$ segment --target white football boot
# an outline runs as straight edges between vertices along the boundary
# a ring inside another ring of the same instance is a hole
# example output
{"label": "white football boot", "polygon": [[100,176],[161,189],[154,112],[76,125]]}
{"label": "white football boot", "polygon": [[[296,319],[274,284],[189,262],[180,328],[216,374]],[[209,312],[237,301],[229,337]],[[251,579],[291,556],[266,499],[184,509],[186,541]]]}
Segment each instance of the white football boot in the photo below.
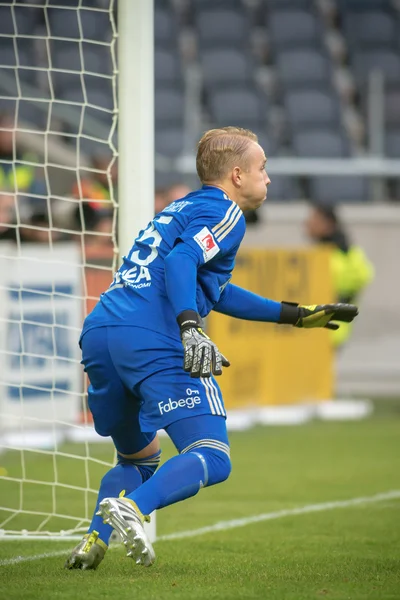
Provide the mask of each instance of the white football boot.
{"label": "white football boot", "polygon": [[82,540],[72,551],[64,566],[68,569],[80,569],[84,570],[91,569],[96,569],[104,557],[108,547],[98,536],[99,535],[97,531],[93,531],[89,534],[86,534]]}
{"label": "white football boot", "polygon": [[136,564],[146,566],[151,566],[155,561],[155,553],[153,547],[148,538],[143,525],[145,521],[149,521],[149,517],[144,516],[133,501],[125,498],[105,498],[100,503],[97,515],[102,516],[103,522],[111,525],[120,535],[127,550],[127,556],[135,560]]}

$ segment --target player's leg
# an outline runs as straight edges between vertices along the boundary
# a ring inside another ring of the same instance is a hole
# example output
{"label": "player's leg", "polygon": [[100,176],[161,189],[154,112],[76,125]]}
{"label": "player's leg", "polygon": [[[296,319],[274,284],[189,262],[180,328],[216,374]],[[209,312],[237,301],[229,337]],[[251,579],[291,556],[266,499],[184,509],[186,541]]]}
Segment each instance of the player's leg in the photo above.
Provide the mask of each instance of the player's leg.
{"label": "player's leg", "polygon": [[119,532],[127,549],[127,556],[135,559],[137,564],[149,566],[155,561],[155,553],[143,527],[147,515],[156,510],[196,495],[201,488],[225,481],[229,476],[231,468],[225,418],[221,416],[201,415],[185,419],[167,426],[167,432],[181,454],[170,459],[146,482],[133,492],[122,498],[106,498],[100,503],[99,514]]}
{"label": "player's leg", "polygon": [[166,430],[177,449],[179,454],[168,460],[151,479],[131,493],[126,496],[132,500],[143,514],[149,514],[153,511],[196,495],[201,488],[221,483],[227,479],[231,471],[230,453],[225,418],[221,416],[206,415],[199,416],[180,420],[168,426]]}
{"label": "player's leg", "polygon": [[146,537],[143,527],[144,516],[155,510],[183,500],[196,494],[203,487],[222,482],[229,476],[231,468],[225,418],[225,412],[219,388],[215,380],[193,380],[181,369],[170,369],[155,374],[147,379],[141,384],[142,410],[142,422],[148,427],[165,428],[178,450],[180,454],[167,461],[152,478],[124,498],[106,498],[100,505],[100,511],[103,517],[117,527],[129,549],[128,556],[134,553],[138,564],[152,564],[145,562],[145,557],[153,551]]}
{"label": "player's leg", "polygon": [[89,394],[89,406],[93,415],[95,428],[100,435],[111,436],[117,451],[117,464],[105,474],[101,481],[95,511],[87,533],[83,539],[73,551],[65,564],[66,568],[96,568],[104,557],[113,528],[96,515],[100,501],[107,496],[117,496],[130,493],[150,477],[155,471],[159,463],[161,454],[158,438],[154,432],[142,433],[139,424],[139,403],[136,397],[123,385],[111,360],[108,348],[106,327],[89,331],[82,340],[83,363],[90,379]]}

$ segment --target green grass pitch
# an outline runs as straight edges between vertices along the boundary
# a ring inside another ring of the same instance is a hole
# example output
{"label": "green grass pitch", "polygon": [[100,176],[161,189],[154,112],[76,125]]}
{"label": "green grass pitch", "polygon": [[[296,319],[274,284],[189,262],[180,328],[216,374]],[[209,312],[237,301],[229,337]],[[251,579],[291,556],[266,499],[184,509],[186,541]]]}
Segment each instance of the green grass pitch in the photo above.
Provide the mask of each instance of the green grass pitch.
{"label": "green grass pitch", "polygon": [[[137,567],[119,547],[111,549],[96,572],[64,571],[63,563],[73,542],[27,541],[0,541],[0,597],[6,600],[20,599],[63,600],[114,598],[119,600],[266,599],[270,600],[349,599],[399,600],[400,596],[400,497],[305,514],[296,514],[185,538],[156,542],[157,563],[149,569]],[[222,485],[204,490],[194,498],[158,512],[158,535],[163,535],[196,529],[225,521],[310,505],[370,496],[400,488],[400,404],[392,411],[379,413],[365,421],[338,423],[313,422],[299,427],[257,428],[247,432],[231,434],[233,471],[230,479]],[[51,481],[54,473],[53,464],[46,456],[38,454],[31,458],[26,455],[26,477]],[[65,459],[57,464],[59,482],[82,484],[86,477],[83,468],[71,467],[71,459]],[[47,510],[51,503],[51,487],[45,489],[32,483],[26,494],[32,509]],[[82,513],[83,494],[64,489],[58,499],[58,505],[77,515]],[[15,503],[19,497],[19,489],[0,480],[0,505]],[[20,470],[18,457],[10,453],[0,456],[0,466],[17,476]],[[101,460],[111,460],[112,452],[108,444],[91,447],[91,451]],[[105,468],[95,464],[89,475],[93,487]],[[173,453],[170,443],[163,439],[164,457]],[[85,452],[83,446],[68,446],[67,451],[79,454]],[[25,526],[22,516],[17,518],[14,527]],[[28,559],[15,562],[16,557]]]}

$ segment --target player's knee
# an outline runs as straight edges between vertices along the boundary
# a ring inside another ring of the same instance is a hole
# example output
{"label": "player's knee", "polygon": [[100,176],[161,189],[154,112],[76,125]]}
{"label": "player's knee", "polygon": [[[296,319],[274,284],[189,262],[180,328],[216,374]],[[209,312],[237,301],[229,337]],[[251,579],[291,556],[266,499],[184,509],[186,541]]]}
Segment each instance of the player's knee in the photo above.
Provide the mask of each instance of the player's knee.
{"label": "player's knee", "polygon": [[228,478],[231,472],[231,463],[229,453],[229,448],[227,445],[226,449],[220,450],[211,447],[205,446],[193,449],[193,453],[197,454],[202,461],[203,461],[205,474],[205,480],[204,485],[208,486],[223,482]]}
{"label": "player's knee", "polygon": [[212,485],[216,483],[220,483],[228,479],[230,475],[232,468],[230,456],[223,452],[217,450],[213,452],[212,461],[212,470],[210,475],[209,473],[209,481],[208,485]]}
{"label": "player's knee", "polygon": [[118,465],[131,465],[135,467],[141,474],[143,483],[149,479],[154,474],[158,467],[161,459],[161,450],[159,450],[154,454],[144,458],[127,458],[122,456],[118,453]]}

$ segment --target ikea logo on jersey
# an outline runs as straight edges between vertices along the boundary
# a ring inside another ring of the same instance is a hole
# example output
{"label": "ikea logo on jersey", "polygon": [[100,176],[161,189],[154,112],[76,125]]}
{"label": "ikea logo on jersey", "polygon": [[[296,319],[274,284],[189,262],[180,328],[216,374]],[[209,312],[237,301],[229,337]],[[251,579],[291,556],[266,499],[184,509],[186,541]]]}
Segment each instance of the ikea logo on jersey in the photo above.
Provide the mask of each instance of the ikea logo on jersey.
{"label": "ikea logo on jersey", "polygon": [[144,266],[138,266],[136,265],[131,268],[119,271],[115,274],[113,282],[110,287],[111,287],[117,284],[120,285],[122,281],[124,284],[134,288],[139,289],[145,287],[149,287],[151,284],[151,277],[150,272],[148,268]]}
{"label": "ikea logo on jersey", "polygon": [[170,397],[167,402],[159,402],[158,407],[161,415],[168,413],[179,408],[184,408],[193,409],[197,405],[201,404],[201,399],[199,395],[199,390],[194,390],[189,387],[186,391],[187,397],[176,400],[172,400]]}
{"label": "ikea logo on jersey", "polygon": [[214,236],[208,228],[204,227],[200,232],[196,234],[193,238],[202,249],[205,262],[211,260],[219,251],[219,247],[215,240]]}

